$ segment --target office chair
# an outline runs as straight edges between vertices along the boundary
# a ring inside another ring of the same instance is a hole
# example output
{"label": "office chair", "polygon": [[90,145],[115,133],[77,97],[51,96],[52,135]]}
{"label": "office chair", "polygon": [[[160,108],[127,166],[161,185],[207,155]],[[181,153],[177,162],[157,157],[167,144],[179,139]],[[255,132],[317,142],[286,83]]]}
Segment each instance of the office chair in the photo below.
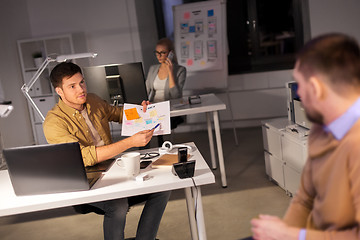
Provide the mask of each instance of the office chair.
{"label": "office chair", "polygon": [[[177,126],[185,122],[185,117],[187,116],[179,116],[175,117],[171,117],[170,119],[171,123],[171,130],[175,129]],[[158,147],[161,147],[164,141],[163,136],[164,135],[161,135],[157,136],[158,143]]]}
{"label": "office chair", "polygon": [[93,212],[100,215],[104,215],[105,214],[104,211],[98,208],[88,204],[83,204],[74,206],[73,207],[75,211],[76,212],[80,214],[87,214]]}

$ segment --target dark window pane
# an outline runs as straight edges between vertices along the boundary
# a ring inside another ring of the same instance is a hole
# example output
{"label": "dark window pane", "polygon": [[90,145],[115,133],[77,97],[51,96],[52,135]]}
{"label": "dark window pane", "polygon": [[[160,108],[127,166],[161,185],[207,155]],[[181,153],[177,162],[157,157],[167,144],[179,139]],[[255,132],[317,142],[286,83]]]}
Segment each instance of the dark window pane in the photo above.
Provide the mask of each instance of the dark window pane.
{"label": "dark window pane", "polygon": [[230,51],[228,60],[229,68],[229,74],[234,74],[247,72],[275,70],[292,68],[294,63],[294,55],[298,48],[302,46],[303,41],[302,24],[301,17],[300,7],[296,8],[294,6],[300,5],[298,0],[278,0],[274,1],[262,0],[227,0],[227,21],[229,48]]}
{"label": "dark window pane", "polygon": [[248,7],[247,0],[235,0],[227,2],[227,22],[228,26],[227,31],[228,36],[229,52],[228,60],[229,70],[229,74],[233,73],[233,69],[251,70],[251,53],[249,52],[251,48],[251,43],[249,38]]}
{"label": "dark window pane", "polygon": [[280,0],[274,1],[260,0],[256,0],[257,6],[257,16],[258,20],[257,29],[259,41],[259,50],[258,55],[264,56],[284,54],[288,53],[293,54],[295,50],[295,42],[294,21],[292,5],[292,0]]}

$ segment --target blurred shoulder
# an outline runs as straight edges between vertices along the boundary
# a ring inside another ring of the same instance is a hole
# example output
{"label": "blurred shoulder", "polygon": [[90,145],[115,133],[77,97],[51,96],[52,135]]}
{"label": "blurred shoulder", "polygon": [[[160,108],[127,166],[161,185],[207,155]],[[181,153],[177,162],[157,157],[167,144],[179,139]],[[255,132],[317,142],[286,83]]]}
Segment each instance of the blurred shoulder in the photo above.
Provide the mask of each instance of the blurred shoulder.
{"label": "blurred shoulder", "polygon": [[160,65],[161,64],[153,64],[155,65],[151,65],[149,69],[149,72],[151,72],[159,69]]}
{"label": "blurred shoulder", "polygon": [[186,67],[183,66],[178,64],[174,64],[175,69],[179,72],[186,71]]}

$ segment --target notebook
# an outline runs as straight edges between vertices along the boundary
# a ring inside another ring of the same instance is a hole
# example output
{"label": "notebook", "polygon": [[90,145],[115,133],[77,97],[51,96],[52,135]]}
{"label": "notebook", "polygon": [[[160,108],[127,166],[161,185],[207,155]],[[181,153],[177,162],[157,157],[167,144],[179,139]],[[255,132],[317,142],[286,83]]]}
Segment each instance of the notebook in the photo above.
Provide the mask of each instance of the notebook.
{"label": "notebook", "polygon": [[[172,166],[174,163],[178,163],[178,155],[176,154],[163,154],[165,155],[161,155],[161,157],[156,160],[152,163],[152,167],[155,168],[172,167]],[[187,156],[188,160],[190,158],[190,154],[188,154]]]}
{"label": "notebook", "polygon": [[80,149],[79,143],[69,143],[42,145],[37,145],[4,149],[3,152],[7,165],[10,178],[15,194],[19,196],[24,195],[55,193],[86,190],[89,190],[100,177],[102,173],[96,172],[86,173]]}

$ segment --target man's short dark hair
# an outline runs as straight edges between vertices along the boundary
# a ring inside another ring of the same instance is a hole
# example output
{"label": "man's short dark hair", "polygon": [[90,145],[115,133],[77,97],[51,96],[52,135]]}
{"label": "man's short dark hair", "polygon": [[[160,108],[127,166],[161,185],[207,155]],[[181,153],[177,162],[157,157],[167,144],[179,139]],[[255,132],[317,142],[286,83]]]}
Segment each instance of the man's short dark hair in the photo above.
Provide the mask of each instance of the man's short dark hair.
{"label": "man's short dark hair", "polygon": [[62,82],[63,78],[69,78],[76,74],[76,73],[80,73],[82,74],[81,68],[77,65],[71,62],[62,62],[55,66],[51,72],[50,77],[51,82],[54,88],[59,87],[61,88],[62,86]]}
{"label": "man's short dark hair", "polygon": [[332,86],[334,86],[341,91],[342,86],[353,87],[360,87],[360,50],[359,45],[355,39],[347,35],[340,33],[331,33],[319,36],[306,43],[302,50],[298,53],[297,58],[299,65],[299,70],[304,76],[307,79],[315,74],[323,74],[327,76]]}

